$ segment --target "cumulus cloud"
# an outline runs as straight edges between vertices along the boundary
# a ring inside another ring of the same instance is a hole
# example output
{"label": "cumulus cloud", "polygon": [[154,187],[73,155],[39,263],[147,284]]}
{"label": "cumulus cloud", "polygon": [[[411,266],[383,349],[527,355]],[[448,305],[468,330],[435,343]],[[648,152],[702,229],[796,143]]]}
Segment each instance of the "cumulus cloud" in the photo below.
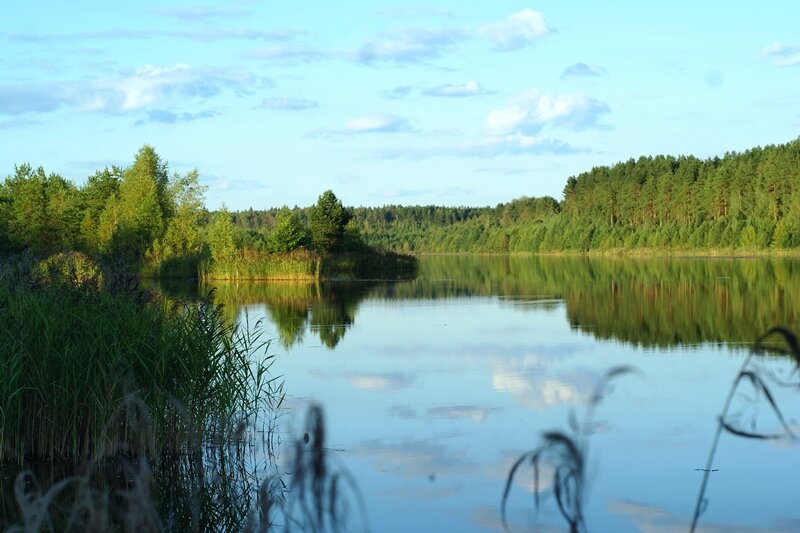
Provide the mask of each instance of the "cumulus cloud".
{"label": "cumulus cloud", "polygon": [[562,78],[571,77],[595,77],[602,76],[606,72],[603,67],[590,65],[580,62],[569,66],[562,72]]}
{"label": "cumulus cloud", "polygon": [[394,133],[411,130],[410,125],[407,119],[393,115],[369,115],[353,118],[347,121],[344,132],[355,134],[372,133]]}
{"label": "cumulus cloud", "polygon": [[762,59],[768,59],[778,66],[785,67],[796,66],[800,65],[800,47],[785,44],[779,42],[775,42],[762,49],[759,57]]}
{"label": "cumulus cloud", "polygon": [[206,118],[212,118],[218,116],[219,112],[210,110],[193,113],[185,112],[177,113],[161,109],[147,110],[147,118],[138,120],[134,125],[138,126],[149,123],[173,124],[179,122],[188,122]]}
{"label": "cumulus cloud", "polygon": [[252,76],[243,72],[193,68],[183,63],[170,67],[143,66],[134,73],[115,79],[102,80],[94,83],[95,91],[91,98],[82,103],[81,107],[86,110],[101,110],[125,112],[150,107],[171,97],[196,98],[208,98],[219,94],[223,89],[228,88],[246,92],[248,85],[254,81]]}
{"label": "cumulus cloud", "polygon": [[453,49],[455,42],[464,37],[465,33],[459,30],[441,29],[405,28],[381,34],[375,39],[364,44],[357,50],[355,57],[357,61],[369,64],[379,62],[414,63],[438,57],[443,51]]}
{"label": "cumulus cloud", "polygon": [[531,9],[524,9],[511,15],[504,21],[484,25],[479,28],[479,34],[495,43],[496,49],[503,51],[510,51],[519,49],[530,45],[549,33],[549,29],[542,13]]}
{"label": "cumulus cloud", "polygon": [[195,68],[182,64],[168,67],[144,66],[133,72],[125,73],[117,77],[92,80],[69,81],[30,86],[0,86],[0,114],[40,113],[52,111],[64,106],[83,112],[99,112],[124,113],[142,110],[158,110],[171,101],[183,102],[187,99],[205,99],[213,97],[225,90],[231,90],[237,93],[246,93],[263,81],[258,80],[250,74],[240,71]]}
{"label": "cumulus cloud", "polygon": [[313,100],[296,98],[265,98],[262,102],[261,107],[274,110],[282,110],[295,111],[311,109],[317,107],[318,107],[318,102]]}
{"label": "cumulus cloud", "polygon": [[492,385],[495,391],[508,393],[520,404],[531,409],[538,411],[557,405],[579,405],[587,402],[598,380],[598,376],[592,372],[583,370],[575,370],[555,376],[535,375],[517,361],[502,361],[495,364],[492,370]]}
{"label": "cumulus cloud", "polygon": [[428,96],[443,97],[462,97],[479,95],[484,94],[489,94],[490,92],[483,88],[475,81],[471,80],[463,84],[457,85],[447,84],[423,90],[423,94]]}
{"label": "cumulus cloud", "polygon": [[318,49],[302,45],[288,44],[290,45],[271,45],[248,52],[247,57],[263,61],[292,65],[309,63],[324,60],[329,56],[326,53]]}
{"label": "cumulus cloud", "polygon": [[537,133],[545,126],[560,126],[575,130],[581,130],[598,125],[599,117],[609,112],[608,106],[598,100],[579,94],[549,94],[535,90],[519,94],[510,99],[506,107],[491,111],[486,119],[489,133],[504,135],[512,133]]}
{"label": "cumulus cloud", "polygon": [[382,92],[382,94],[385,98],[392,99],[399,99],[404,98],[412,94],[413,88],[409,86],[399,86],[392,89],[387,90]]}

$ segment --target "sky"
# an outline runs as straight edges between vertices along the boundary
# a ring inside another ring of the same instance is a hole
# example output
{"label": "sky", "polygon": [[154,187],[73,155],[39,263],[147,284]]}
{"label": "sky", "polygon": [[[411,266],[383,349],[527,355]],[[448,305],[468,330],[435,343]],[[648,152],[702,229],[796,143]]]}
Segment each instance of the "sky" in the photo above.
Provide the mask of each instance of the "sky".
{"label": "sky", "polygon": [[523,196],[552,196],[560,200],[567,178],[593,168],[648,154],[694,155],[703,158],[796,139],[800,133],[800,1],[608,1],[374,2],[344,0],[329,2],[248,0],[195,3],[142,0],[131,2],[37,0],[33,2],[3,2],[0,31],[0,177],[13,174],[15,165],[28,162],[82,184],[90,174],[109,165],[129,166],[142,144],[151,144],[175,173],[198,169],[211,210],[224,203],[231,209],[310,205],[329,188],[347,205],[425,204],[491,206]]}

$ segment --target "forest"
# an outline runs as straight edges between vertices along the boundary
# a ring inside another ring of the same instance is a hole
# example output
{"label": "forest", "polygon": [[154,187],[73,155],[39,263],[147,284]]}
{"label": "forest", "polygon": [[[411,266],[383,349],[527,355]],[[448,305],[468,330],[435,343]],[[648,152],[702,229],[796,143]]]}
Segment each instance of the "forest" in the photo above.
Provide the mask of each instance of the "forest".
{"label": "forest", "polygon": [[225,207],[211,214],[204,206],[205,187],[199,184],[198,171],[169,175],[168,167],[151,146],[142,146],[131,167],[99,170],[78,187],[61,176],[22,163],[0,186],[0,251],[48,251],[68,249],[143,265],[143,270],[168,275],[200,269],[226,277],[267,275],[259,270],[269,255],[278,273],[300,271],[302,277],[319,275],[318,255],[366,252],[370,250],[425,253],[586,252],[598,251],[739,252],[792,250],[800,246],[800,139],[781,145],[771,145],[702,160],[692,156],[651,156],[598,167],[567,179],[562,199],[524,196],[493,207],[395,206],[346,208],[331,190],[323,193],[314,206],[228,212]]}
{"label": "forest", "polygon": [[395,250],[422,252],[532,252],[634,250],[699,251],[729,251],[786,250],[800,247],[800,139],[783,145],[762,147],[703,160],[689,156],[666,156],[642,157],[610,166],[600,166],[567,180],[561,202],[549,197],[516,199],[493,207],[471,208],[385,206],[381,208],[358,208],[353,211],[356,225],[369,244]]}

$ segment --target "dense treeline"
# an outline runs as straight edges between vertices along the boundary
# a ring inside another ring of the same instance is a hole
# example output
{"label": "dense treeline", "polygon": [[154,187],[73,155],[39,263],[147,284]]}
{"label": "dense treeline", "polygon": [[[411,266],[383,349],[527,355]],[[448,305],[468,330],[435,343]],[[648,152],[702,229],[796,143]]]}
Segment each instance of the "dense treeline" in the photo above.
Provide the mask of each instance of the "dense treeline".
{"label": "dense treeline", "polygon": [[[800,247],[800,139],[784,145],[770,146],[703,160],[689,156],[655,156],[599,167],[567,180],[563,199],[524,197],[492,207],[398,206],[346,208],[330,190],[322,194],[314,206],[233,212],[222,209],[212,216],[203,207],[204,187],[199,185],[197,171],[169,176],[167,166],[149,145],[142,147],[131,167],[106,169],[95,173],[79,188],[60,176],[22,164],[0,187],[0,251],[76,249],[94,255],[140,260],[162,271],[185,271],[205,257],[216,261],[220,272],[251,271],[245,263],[263,264],[265,254],[287,254],[297,250],[319,254],[362,252],[371,248],[399,251],[432,252],[532,252],[651,249],[678,250],[780,250]],[[297,268],[296,258],[284,259],[290,270]],[[305,269],[319,269],[301,257]]]}
{"label": "dense treeline", "polygon": [[602,166],[568,179],[561,203],[549,198],[522,198],[490,208],[401,207],[359,208],[354,211],[354,220],[368,243],[396,250],[427,252],[523,252],[578,251],[626,249],[728,250],[794,249],[800,246],[800,139],[787,144],[754,149],[703,160],[693,157],[655,156],[629,160],[610,167]]}
{"label": "dense treeline", "polygon": [[152,147],[145,145],[139,151],[132,166],[125,169],[114,167],[96,172],[80,188],[56,173],[47,174],[41,167],[35,170],[28,164],[17,166],[14,175],[7,178],[0,186],[0,252],[15,252],[29,250],[40,255],[65,250],[77,250],[93,256],[130,264],[146,263],[158,267],[165,262],[198,258],[202,252],[201,229],[207,217],[203,201],[204,187],[200,185],[197,171],[169,176],[168,168]]}
{"label": "dense treeline", "polygon": [[382,276],[412,275],[416,265],[405,258],[368,247],[351,221],[353,214],[330,190],[323,193],[315,205],[303,210],[284,208],[271,211],[259,219],[229,213],[225,207],[211,215],[204,206],[205,187],[200,184],[197,170],[170,176],[168,167],[151,146],[145,145],[139,150],[131,167],[105,169],[94,174],[80,187],[58,175],[23,163],[0,186],[0,253],[14,253],[27,250],[41,256],[67,251],[79,251],[102,262],[131,267],[141,273],[170,277],[243,278],[317,278],[323,275]]}

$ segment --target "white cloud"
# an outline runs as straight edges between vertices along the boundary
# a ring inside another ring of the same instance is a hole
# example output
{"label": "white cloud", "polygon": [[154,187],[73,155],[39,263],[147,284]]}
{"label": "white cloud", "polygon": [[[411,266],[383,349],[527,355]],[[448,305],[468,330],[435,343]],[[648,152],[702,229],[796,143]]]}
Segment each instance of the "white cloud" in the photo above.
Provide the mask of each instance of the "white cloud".
{"label": "white cloud", "polygon": [[171,101],[183,103],[187,99],[197,98],[204,99],[212,97],[227,89],[243,93],[249,91],[260,82],[248,73],[237,71],[193,68],[183,63],[168,67],[144,66],[131,73],[123,74],[119,77],[80,81],[67,81],[22,87],[12,86],[0,87],[0,113],[7,114],[39,113],[56,110],[61,107],[69,107],[82,112],[99,112],[122,113],[159,108]]}
{"label": "white cloud", "polygon": [[262,102],[261,106],[266,109],[279,110],[285,110],[294,111],[311,109],[318,106],[318,102],[313,100],[296,98],[265,98]]}
{"label": "white cloud", "polygon": [[326,379],[337,378],[347,380],[354,388],[366,390],[381,391],[395,391],[408,388],[412,385],[416,379],[414,375],[395,372],[379,373],[359,373],[345,372],[333,373],[312,369],[309,374],[318,379]]}
{"label": "white cloud", "polygon": [[606,72],[603,67],[590,65],[580,62],[567,67],[562,74],[562,78],[569,77],[595,77],[602,76]]}
{"label": "white cloud", "polygon": [[193,68],[184,64],[179,64],[169,67],[143,66],[133,74],[116,79],[102,80],[94,83],[95,89],[94,94],[79,105],[80,109],[86,111],[112,111],[127,112],[150,107],[176,96],[184,98],[209,98],[221,92],[223,88],[230,87],[246,90],[248,85],[254,81],[252,76],[243,72],[221,71]]}
{"label": "white cloud", "polygon": [[800,47],[789,45],[783,43],[775,42],[765,47],[758,56],[762,59],[771,59],[775,65],[783,67],[797,66],[800,65]]}
{"label": "white cloud", "polygon": [[183,21],[195,21],[200,22],[215,21],[221,18],[241,17],[251,14],[248,10],[232,8],[218,8],[197,5],[191,6],[159,9],[156,12],[163,15]]}
{"label": "white cloud", "polygon": [[391,133],[410,130],[410,124],[406,119],[393,115],[371,115],[353,118],[347,121],[345,128],[345,132],[357,134],[378,132]]}
{"label": "white cloud", "polygon": [[579,94],[570,94],[554,95],[535,90],[519,94],[511,98],[505,108],[494,110],[489,113],[487,119],[487,128],[492,135],[506,135],[512,133],[523,133],[527,134],[539,132],[545,125],[554,126],[562,126],[575,130],[580,130],[596,126],[599,116],[609,112],[608,106],[598,100]]}
{"label": "white cloud", "polygon": [[509,16],[505,21],[481,26],[478,33],[494,42],[497,49],[503,51],[510,51],[520,49],[533,43],[549,33],[549,29],[542,13],[531,9],[524,9]]}
{"label": "white cloud", "polygon": [[247,57],[254,59],[278,63],[286,65],[295,65],[309,63],[326,59],[328,55],[322,51],[308,46],[290,44],[288,45],[272,45],[263,47],[252,51],[247,54]]}
{"label": "white cloud", "polygon": [[472,80],[460,85],[454,85],[448,84],[423,90],[423,94],[430,96],[443,97],[464,97],[490,93],[488,92],[475,81]]}
{"label": "white cloud", "polygon": [[378,39],[363,44],[356,53],[356,60],[365,63],[388,61],[399,63],[413,63],[439,56],[443,51],[453,48],[454,43],[465,35],[463,31],[444,29],[403,28],[392,32],[381,34]]}
{"label": "white cloud", "polygon": [[141,119],[134,124],[137,126],[149,123],[173,124],[179,122],[188,122],[206,118],[213,118],[220,114],[216,111],[210,110],[191,113],[189,112],[177,113],[161,109],[155,109],[147,112],[147,119]]}
{"label": "white cloud", "polygon": [[387,150],[375,156],[379,159],[423,159],[450,156],[476,158],[492,158],[503,155],[534,155],[541,154],[564,155],[577,153],[585,150],[557,139],[545,136],[529,135],[518,133],[503,135],[493,135],[462,143],[445,145],[431,146],[424,148],[406,148]]}
{"label": "white cloud", "polygon": [[401,99],[410,96],[414,89],[410,86],[397,86],[392,89],[386,90],[382,92],[383,96],[388,99]]}
{"label": "white cloud", "polygon": [[483,407],[471,405],[458,405],[456,406],[448,406],[436,407],[427,409],[427,413],[431,418],[456,419],[468,419],[479,423],[483,422],[487,415],[500,409],[492,407]]}
{"label": "white cloud", "polygon": [[565,405],[572,406],[586,403],[589,399],[598,379],[594,373],[584,370],[574,370],[555,376],[547,376],[532,372],[529,366],[513,361],[499,361],[493,365],[492,374],[492,386],[496,391],[510,394],[517,402],[524,406],[537,411],[556,405]]}

